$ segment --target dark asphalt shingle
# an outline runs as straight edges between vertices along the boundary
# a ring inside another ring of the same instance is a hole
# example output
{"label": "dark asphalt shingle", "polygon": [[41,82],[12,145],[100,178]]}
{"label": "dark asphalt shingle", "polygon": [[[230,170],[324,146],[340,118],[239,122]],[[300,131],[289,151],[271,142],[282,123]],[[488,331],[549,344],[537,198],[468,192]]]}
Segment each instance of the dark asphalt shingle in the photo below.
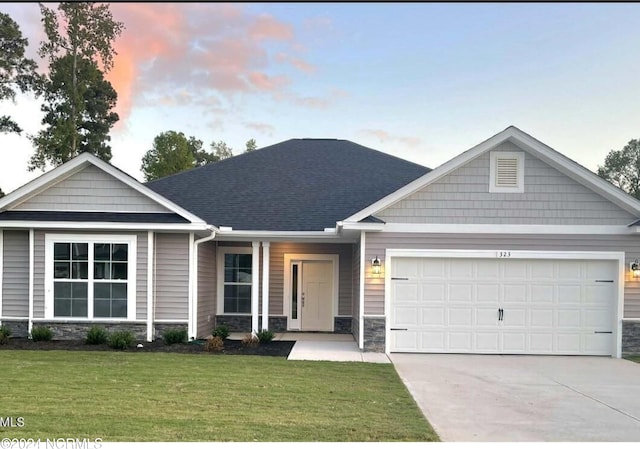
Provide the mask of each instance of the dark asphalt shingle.
{"label": "dark asphalt shingle", "polygon": [[345,140],[329,139],[292,139],[212,164],[149,182],[146,186],[212,224],[218,226],[231,226],[235,230],[307,231],[320,231],[348,217],[428,172],[430,169]]}

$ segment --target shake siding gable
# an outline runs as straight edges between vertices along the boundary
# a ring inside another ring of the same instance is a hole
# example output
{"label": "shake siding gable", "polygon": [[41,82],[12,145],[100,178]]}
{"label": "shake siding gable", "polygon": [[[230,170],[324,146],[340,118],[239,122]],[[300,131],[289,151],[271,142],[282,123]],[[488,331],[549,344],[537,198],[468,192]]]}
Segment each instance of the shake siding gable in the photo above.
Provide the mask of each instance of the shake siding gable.
{"label": "shake siding gable", "polygon": [[626,225],[635,220],[634,216],[507,140],[492,151],[524,152],[524,193],[490,193],[490,152],[486,152],[449,174],[374,215],[390,223],[494,224],[565,225]]}
{"label": "shake siding gable", "polygon": [[29,310],[29,231],[15,231],[3,230],[3,261],[2,310],[0,314],[5,317],[27,318]]}
{"label": "shake siding gable", "polygon": [[[509,249],[513,251],[522,250],[557,251],[620,251],[626,253],[626,267],[640,256],[640,242],[636,235],[511,235],[451,234],[383,233],[367,233],[366,238],[366,256],[368,260],[376,255],[383,261],[387,248],[404,249],[497,250]],[[375,279],[370,277],[365,277],[365,315],[384,315],[384,279]],[[624,318],[633,318],[640,319],[640,281],[630,278],[627,272],[625,276],[624,303]]]}
{"label": "shake siding gable", "polygon": [[188,234],[157,233],[155,243],[156,254],[154,280],[154,290],[155,298],[154,302],[155,314],[155,319],[164,320],[186,321],[189,317],[189,238]]}
{"label": "shake siding gable", "polygon": [[15,206],[14,210],[80,211],[115,212],[171,212],[164,207],[93,165],[92,164],[21,203]]}

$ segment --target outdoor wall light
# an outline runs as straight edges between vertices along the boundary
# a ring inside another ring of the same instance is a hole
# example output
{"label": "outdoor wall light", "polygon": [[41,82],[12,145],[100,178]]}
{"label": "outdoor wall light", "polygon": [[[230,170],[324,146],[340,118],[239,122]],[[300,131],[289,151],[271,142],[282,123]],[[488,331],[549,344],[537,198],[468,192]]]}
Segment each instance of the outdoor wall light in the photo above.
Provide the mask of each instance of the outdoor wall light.
{"label": "outdoor wall light", "polygon": [[637,258],[635,261],[630,264],[630,269],[632,273],[634,278],[636,278],[640,277],[640,263]]}
{"label": "outdoor wall light", "polygon": [[372,272],[372,274],[379,275],[381,272],[381,262],[378,257],[377,254],[375,258],[371,260]]}

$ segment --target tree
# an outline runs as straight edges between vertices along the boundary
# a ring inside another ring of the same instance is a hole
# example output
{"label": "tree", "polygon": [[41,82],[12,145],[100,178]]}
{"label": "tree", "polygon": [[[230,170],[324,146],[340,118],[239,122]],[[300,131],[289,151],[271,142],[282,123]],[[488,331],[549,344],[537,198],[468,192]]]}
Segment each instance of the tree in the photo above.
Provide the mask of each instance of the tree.
{"label": "tree", "polygon": [[207,165],[207,164],[216,162],[220,159],[212,153],[208,152],[202,148],[203,142],[191,136],[188,142],[189,147],[194,157],[194,163],[196,167]]}
{"label": "tree", "polygon": [[[25,50],[28,44],[28,39],[24,38],[17,23],[8,14],[0,13],[0,100],[10,99],[14,102],[17,91],[24,93],[35,89],[40,78],[36,73],[37,64],[33,60],[25,57]],[[0,116],[0,133],[7,133],[14,132],[19,134],[22,130],[18,124],[8,116]]]}
{"label": "tree", "polygon": [[227,145],[224,141],[220,141],[216,142],[215,141],[210,144],[211,149],[211,153],[217,157],[216,162],[228,158],[233,157],[233,152],[232,148]]}
{"label": "tree", "polygon": [[141,169],[145,177],[145,181],[150,181],[189,169],[193,168],[196,164],[196,158],[194,157],[193,144],[199,142],[201,147],[202,142],[192,137],[189,141],[182,132],[168,131],[160,134],[154,138],[152,149],[146,152],[143,157]]}
{"label": "tree", "polygon": [[1,188],[0,191],[0,198],[4,197],[5,195],[5,194],[2,190]]}
{"label": "tree", "polygon": [[257,146],[255,139],[251,138],[253,139],[248,140],[245,145],[245,152],[248,152],[256,150]]}
{"label": "tree", "polygon": [[[116,104],[111,95],[115,92],[102,75],[102,71],[107,72],[112,68],[115,53],[112,44],[124,28],[122,23],[113,20],[108,4],[98,4],[91,2],[60,2],[56,11],[40,4],[46,39],[40,44],[39,55],[49,61],[49,79],[44,83],[45,104],[42,109],[47,115],[42,123],[50,127],[32,138],[36,151],[30,163],[30,170],[37,168],[44,169],[47,161],[56,165],[64,162],[82,152],[89,151],[108,161],[111,156],[110,148],[104,143],[108,140],[108,131],[118,118],[116,114],[107,112]],[[53,118],[48,112],[57,111]],[[68,150],[61,147],[61,143],[68,146]],[[102,106],[109,106],[106,112]],[[93,108],[98,103],[101,107]],[[82,145],[88,142],[92,145]]]}
{"label": "tree", "polygon": [[622,150],[611,150],[605,159],[604,166],[598,166],[597,174],[604,179],[640,200],[640,140],[635,139],[630,141]]}
{"label": "tree", "polygon": [[[105,80],[103,74],[91,60],[83,59],[75,60],[69,55],[52,62],[48,78],[44,83],[44,102],[41,109],[45,114],[41,123],[47,126],[30,138],[36,149],[30,160],[28,168],[30,171],[37,168],[44,169],[48,161],[56,167],[83,152],[89,152],[106,161],[111,159],[111,154],[109,131],[118,119],[117,113],[111,111],[116,104],[117,94],[109,82]],[[73,65],[80,81],[75,89],[67,82]],[[69,100],[75,96],[74,102]]]}

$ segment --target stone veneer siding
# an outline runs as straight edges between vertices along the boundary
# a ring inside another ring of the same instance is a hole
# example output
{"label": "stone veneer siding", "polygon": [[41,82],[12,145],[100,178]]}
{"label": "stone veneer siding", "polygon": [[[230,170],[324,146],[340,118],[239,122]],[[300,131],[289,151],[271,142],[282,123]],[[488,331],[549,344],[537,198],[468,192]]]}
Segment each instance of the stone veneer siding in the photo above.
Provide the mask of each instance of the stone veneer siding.
{"label": "stone veneer siding", "polygon": [[6,326],[10,329],[11,333],[10,338],[28,337],[28,321],[22,321],[2,320],[2,325]]}
{"label": "stone veneer siding", "polygon": [[[215,326],[226,325],[230,332],[251,332],[251,325],[252,317],[249,315],[217,315]],[[286,332],[287,328],[287,316],[269,316],[269,330],[276,332]],[[261,327],[262,319],[261,314],[259,317],[259,324]]]}
{"label": "stone veneer siding", "polygon": [[385,317],[364,317],[363,329],[364,333],[363,340],[364,340],[363,349],[366,352],[385,352]]}
{"label": "stone veneer siding", "polygon": [[185,323],[158,323],[154,325],[154,335],[153,339],[158,340],[163,338],[163,334],[168,330],[179,329],[183,329],[188,332],[188,325]]}
{"label": "stone veneer siding", "polygon": [[334,317],[334,333],[339,334],[352,334],[352,317]]}
{"label": "stone veneer siding", "polygon": [[33,324],[35,326],[45,326],[52,330],[53,334],[53,339],[60,340],[85,340],[88,331],[92,326],[96,325],[104,327],[108,332],[121,331],[132,331],[136,340],[146,340],[147,334],[146,323],[112,322],[70,322],[48,321],[38,321]]}
{"label": "stone veneer siding", "polygon": [[640,354],[640,321],[622,321],[622,354]]}

